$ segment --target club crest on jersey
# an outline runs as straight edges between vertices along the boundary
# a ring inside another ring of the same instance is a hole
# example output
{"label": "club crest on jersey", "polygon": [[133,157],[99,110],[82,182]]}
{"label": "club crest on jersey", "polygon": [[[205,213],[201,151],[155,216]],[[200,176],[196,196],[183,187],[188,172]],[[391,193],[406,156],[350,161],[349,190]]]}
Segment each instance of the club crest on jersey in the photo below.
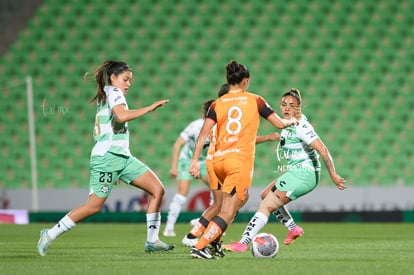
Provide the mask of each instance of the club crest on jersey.
{"label": "club crest on jersey", "polygon": [[109,191],[109,187],[108,183],[106,183],[102,186],[101,191],[104,193],[108,193]]}

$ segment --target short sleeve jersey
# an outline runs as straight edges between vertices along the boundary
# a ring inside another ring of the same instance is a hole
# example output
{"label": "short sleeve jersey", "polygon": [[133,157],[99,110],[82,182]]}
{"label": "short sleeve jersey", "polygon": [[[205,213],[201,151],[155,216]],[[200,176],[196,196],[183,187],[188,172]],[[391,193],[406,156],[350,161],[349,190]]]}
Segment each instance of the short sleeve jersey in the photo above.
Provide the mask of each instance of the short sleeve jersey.
{"label": "short sleeve jersey", "polygon": [[214,102],[207,113],[207,117],[216,121],[216,142],[214,159],[219,159],[229,156],[239,158],[245,160],[254,160],[255,146],[257,132],[260,124],[260,116],[266,119],[275,112],[263,98],[255,94],[247,92],[239,92],[237,93],[229,93],[221,97]]}
{"label": "short sleeve jersey", "polygon": [[[200,119],[195,120],[188,125],[180,134],[180,137],[184,139],[186,142],[183,146],[180,152],[179,159],[191,160],[194,150],[196,142],[197,139],[204,122],[204,119],[200,118]],[[207,139],[204,145],[202,153],[200,157],[199,161],[205,161],[209,144],[209,140]]]}
{"label": "short sleeve jersey", "polygon": [[292,166],[300,164],[308,164],[312,166],[320,166],[318,159],[319,159],[319,156],[315,150],[310,147],[311,143],[319,138],[312,125],[311,125],[304,114],[297,125],[298,126],[291,126],[286,128],[282,130],[281,135],[280,141],[277,150],[277,154],[278,160],[286,159],[289,166]]}
{"label": "short sleeve jersey", "polygon": [[123,104],[127,109],[128,106],[123,92],[118,88],[111,86],[105,86],[104,91],[106,95],[106,102],[103,104],[98,104],[94,130],[94,138],[95,144],[91,153],[92,156],[103,156],[105,153],[110,152],[121,155],[130,156],[131,154],[129,148],[129,134],[127,122],[121,123],[117,122],[111,108],[115,106]]}

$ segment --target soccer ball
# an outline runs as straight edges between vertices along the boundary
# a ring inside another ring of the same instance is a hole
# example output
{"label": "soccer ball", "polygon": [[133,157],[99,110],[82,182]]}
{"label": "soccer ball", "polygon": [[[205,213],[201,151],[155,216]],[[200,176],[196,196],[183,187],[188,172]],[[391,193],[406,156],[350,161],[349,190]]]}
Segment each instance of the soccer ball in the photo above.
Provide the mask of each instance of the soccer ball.
{"label": "soccer ball", "polygon": [[277,255],[279,248],[279,244],[277,238],[273,235],[269,233],[259,233],[252,239],[251,250],[252,253],[255,258],[273,258]]}

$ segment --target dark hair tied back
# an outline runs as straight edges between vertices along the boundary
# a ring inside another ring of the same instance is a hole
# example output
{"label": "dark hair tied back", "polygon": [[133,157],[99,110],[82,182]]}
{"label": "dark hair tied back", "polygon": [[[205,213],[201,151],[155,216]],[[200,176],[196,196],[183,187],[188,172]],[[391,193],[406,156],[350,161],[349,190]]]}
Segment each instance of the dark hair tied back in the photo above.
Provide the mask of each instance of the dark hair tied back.
{"label": "dark hair tied back", "polygon": [[113,73],[116,77],[125,71],[132,71],[126,62],[109,60],[103,63],[95,72],[95,78],[97,85],[97,90],[96,95],[89,101],[91,102],[98,101],[98,104],[102,104],[106,102],[106,96],[104,90],[105,85],[111,84],[110,78]]}
{"label": "dark hair tied back", "polygon": [[228,84],[233,85],[238,84],[245,78],[249,78],[250,74],[246,66],[243,65],[235,61],[231,61],[226,67],[227,75],[227,80]]}
{"label": "dark hair tied back", "polygon": [[107,77],[109,77],[113,74],[118,75],[123,72],[126,71],[132,71],[132,70],[129,66],[129,65],[124,62],[120,61],[108,61],[108,65],[106,68],[106,73]]}

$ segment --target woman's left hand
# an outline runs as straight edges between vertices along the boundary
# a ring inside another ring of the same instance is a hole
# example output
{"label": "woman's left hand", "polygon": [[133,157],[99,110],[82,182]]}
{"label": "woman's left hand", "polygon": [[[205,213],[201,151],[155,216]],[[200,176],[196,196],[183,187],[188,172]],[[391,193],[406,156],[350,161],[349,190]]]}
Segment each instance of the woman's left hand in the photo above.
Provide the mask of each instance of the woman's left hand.
{"label": "woman's left hand", "polygon": [[200,176],[200,166],[198,162],[196,162],[192,161],[190,165],[189,172],[193,177],[198,179]]}

